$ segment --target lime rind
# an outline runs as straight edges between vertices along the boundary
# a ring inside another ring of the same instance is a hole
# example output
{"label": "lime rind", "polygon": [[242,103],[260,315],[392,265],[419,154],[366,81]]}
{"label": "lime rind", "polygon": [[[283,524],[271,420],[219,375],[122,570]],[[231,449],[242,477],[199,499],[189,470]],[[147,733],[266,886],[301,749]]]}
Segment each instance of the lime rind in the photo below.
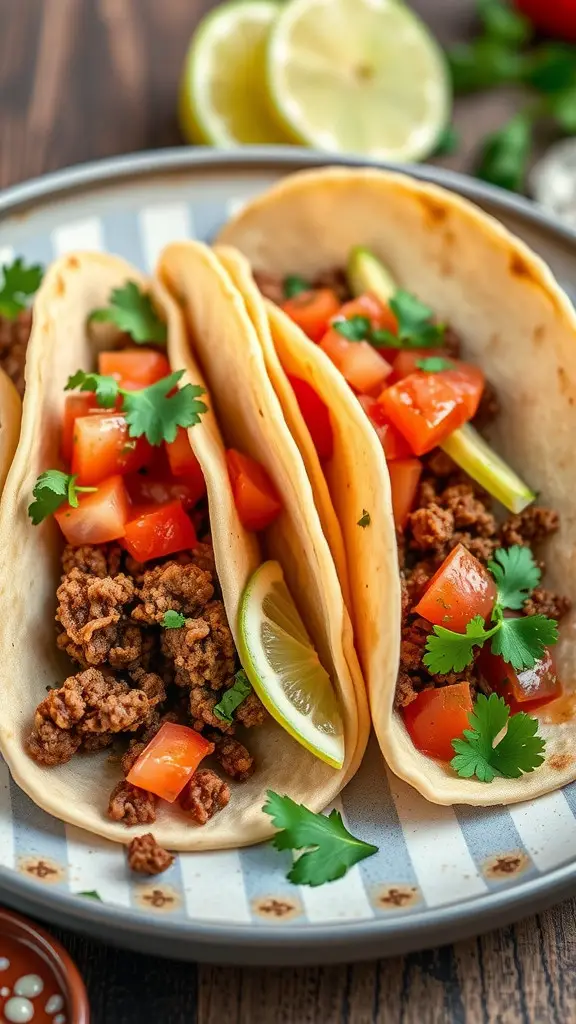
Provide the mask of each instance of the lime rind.
{"label": "lime rind", "polygon": [[536,495],[512,469],[490,446],[471,424],[466,424],[446,439],[440,447],[466,472],[490,494],[512,513],[518,514],[536,499]]}

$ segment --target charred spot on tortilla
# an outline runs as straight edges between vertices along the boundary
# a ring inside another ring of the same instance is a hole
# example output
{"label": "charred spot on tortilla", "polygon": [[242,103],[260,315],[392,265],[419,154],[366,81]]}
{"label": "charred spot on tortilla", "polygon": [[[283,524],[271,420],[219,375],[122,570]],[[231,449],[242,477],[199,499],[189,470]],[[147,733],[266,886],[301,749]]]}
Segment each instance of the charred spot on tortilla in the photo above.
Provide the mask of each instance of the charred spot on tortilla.
{"label": "charred spot on tortilla", "polygon": [[555,771],[563,772],[567,768],[574,763],[575,759],[573,755],[568,753],[558,753],[560,754],[555,754],[548,758],[547,765]]}
{"label": "charred spot on tortilla", "polygon": [[417,198],[427,218],[432,224],[436,226],[443,223],[448,219],[449,213],[447,205],[436,198],[424,193],[418,193]]}
{"label": "charred spot on tortilla", "polygon": [[545,340],[545,336],[546,328],[542,325],[538,325],[533,332],[533,341],[535,346],[541,346]]}

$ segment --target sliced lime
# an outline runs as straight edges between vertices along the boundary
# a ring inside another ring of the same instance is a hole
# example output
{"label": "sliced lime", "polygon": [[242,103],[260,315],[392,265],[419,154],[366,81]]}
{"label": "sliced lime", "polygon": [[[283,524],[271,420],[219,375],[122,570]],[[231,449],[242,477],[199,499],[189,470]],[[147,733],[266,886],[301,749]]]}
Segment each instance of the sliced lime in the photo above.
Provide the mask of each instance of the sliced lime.
{"label": "sliced lime", "polygon": [[181,80],[179,99],[179,119],[182,132],[188,141],[228,147],[246,143],[270,143],[290,141],[275,120],[267,102],[265,78],[265,48],[270,27],[280,8],[274,0],[233,0],[218,7],[201,22],[190,44]]}
{"label": "sliced lime", "polygon": [[243,594],[239,614],[240,656],[247,675],[256,692],[271,715],[292,737],[317,757],[336,768],[341,768],[344,761],[344,733],[337,698],[328,674],[322,665],[285,582],[279,562],[267,561],[254,573]]}
{"label": "sliced lime", "polygon": [[385,305],[397,290],[397,285],[387,268],[369,249],[359,246],[353,248],[350,254],[347,267],[347,281],[354,296],[369,292],[376,296]]}
{"label": "sliced lime", "polygon": [[426,157],[434,148],[450,116],[450,85],[443,54],[428,30],[410,8],[397,0],[293,0],[285,5],[272,27],[268,43],[267,75],[270,98],[283,125],[295,140],[325,150],[364,154],[383,159],[416,160]]}
{"label": "sliced lime", "polygon": [[466,424],[447,438],[441,446],[448,455],[479,484],[510,511],[517,514],[535,500],[536,495],[488,444],[471,424]]}

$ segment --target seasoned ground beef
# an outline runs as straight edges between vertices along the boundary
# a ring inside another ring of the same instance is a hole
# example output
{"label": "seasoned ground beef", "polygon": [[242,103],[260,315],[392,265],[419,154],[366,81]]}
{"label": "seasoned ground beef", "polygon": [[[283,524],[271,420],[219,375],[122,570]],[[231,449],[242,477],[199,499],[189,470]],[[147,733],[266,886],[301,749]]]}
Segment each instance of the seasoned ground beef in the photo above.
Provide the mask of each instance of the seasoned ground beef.
{"label": "seasoned ground beef", "polygon": [[163,703],[166,699],[166,691],[164,681],[158,674],[151,672],[146,672],[144,668],[140,667],[131,672],[131,677],[136,686],[145,693],[151,706]]}
{"label": "seasoned ground beef", "polygon": [[417,509],[408,516],[408,527],[413,535],[409,546],[422,551],[443,551],[447,543],[451,538],[454,528],[454,518],[452,512],[448,509],[444,509],[434,502],[423,508]]}
{"label": "seasoned ground beef", "polygon": [[58,605],[56,619],[64,630],[58,639],[58,646],[83,665],[100,665],[108,661],[113,668],[126,667],[138,661],[142,653],[142,635],[138,627],[126,620],[124,613],[135,597],[136,590],[133,581],[124,574],[102,578],[83,572],[78,568],[73,568],[63,579],[57,591]]}
{"label": "seasoned ground beef", "polygon": [[281,305],[285,298],[282,279],[275,275],[269,274],[259,271],[254,271],[253,274],[256,285],[263,296],[277,305]]}
{"label": "seasoned ground beef", "polygon": [[179,798],[179,803],[182,809],[199,825],[203,825],[219,811],[227,805],[230,799],[230,790],[228,785],[213,771],[209,769],[199,769],[194,774],[183,790]]}
{"label": "seasoned ground beef", "polygon": [[523,609],[525,615],[531,615],[540,614],[553,619],[558,620],[570,611],[572,603],[568,597],[554,593],[554,592],[542,587],[539,587],[534,589],[530,597],[524,602]]}
{"label": "seasoned ground beef", "polygon": [[162,622],[165,613],[169,610],[177,611],[191,618],[198,616],[213,596],[214,590],[211,580],[211,574],[202,570],[193,563],[182,565],[170,560],[169,563],[148,570],[144,573],[139,591],[140,602],[131,614],[135,621],[152,625]]}
{"label": "seasoned ground beef", "polygon": [[549,535],[557,530],[559,526],[559,518],[557,513],[551,509],[535,506],[530,506],[518,515],[512,515],[501,527],[501,542],[503,546],[522,545],[530,545],[539,543]]}
{"label": "seasoned ground beef", "polygon": [[176,683],[181,686],[190,687],[208,685],[212,690],[217,690],[234,674],[236,655],[234,643],[228,624],[223,603],[219,601],[212,601],[206,605],[201,618],[188,619],[182,628],[164,630],[162,637],[162,651],[173,660],[176,670]]}
{"label": "seasoned ground beef", "polygon": [[29,340],[32,322],[32,311],[28,309],[22,311],[13,319],[8,319],[0,316],[0,366],[13,382],[21,397],[24,393],[25,385],[24,372],[27,346]]}
{"label": "seasoned ground beef", "polygon": [[157,843],[152,833],[147,833],[141,836],[137,836],[133,838],[127,849],[128,864],[131,870],[137,873],[153,876],[161,873],[168,869],[174,861],[174,855],[168,852]]}
{"label": "seasoned ground beef", "polygon": [[484,388],[476,414],[473,421],[474,425],[478,430],[482,431],[492,423],[496,419],[500,412],[500,405],[497,394],[493,386],[487,381]]}
{"label": "seasoned ground beef", "polygon": [[103,578],[108,576],[113,577],[118,575],[121,570],[123,552],[119,545],[113,543],[104,545],[84,545],[77,548],[67,544],[62,554],[62,562],[63,576],[67,575],[72,569],[77,568],[83,573]]}
{"label": "seasoned ground beef", "polygon": [[38,763],[47,767],[52,767],[67,763],[81,746],[82,738],[76,731],[68,731],[57,726],[50,717],[46,717],[40,705],[35,714],[33,731],[26,741],[26,748],[31,757]]}
{"label": "seasoned ground beef", "polygon": [[114,788],[109,798],[108,815],[113,821],[122,821],[128,828],[136,825],[153,823],[156,819],[156,809],[157,797],[153,794],[130,784],[125,781],[121,781]]}
{"label": "seasoned ground beef", "polygon": [[215,755],[226,774],[237,781],[246,781],[254,772],[254,759],[243,744],[231,737],[222,737],[212,734],[211,738],[215,741]]}
{"label": "seasoned ground beef", "polygon": [[[226,732],[234,732],[234,725],[223,721],[214,714],[214,708],[221,698],[221,693],[216,693],[206,686],[193,686],[189,692],[190,713],[192,718],[193,726],[197,731],[202,731],[206,725]],[[228,682],[232,686],[233,677]]]}
{"label": "seasoned ground beef", "polygon": [[268,714],[257,694],[253,690],[242,702],[236,710],[235,715],[236,721],[241,724],[246,728],[251,728],[262,725],[267,721]]}

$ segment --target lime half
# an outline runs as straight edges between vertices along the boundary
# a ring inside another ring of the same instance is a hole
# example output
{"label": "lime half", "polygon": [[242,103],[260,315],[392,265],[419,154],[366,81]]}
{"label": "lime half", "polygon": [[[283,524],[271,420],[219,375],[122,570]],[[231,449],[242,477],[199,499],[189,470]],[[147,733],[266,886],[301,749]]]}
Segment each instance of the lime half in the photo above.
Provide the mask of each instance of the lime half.
{"label": "lime half", "polygon": [[272,717],[296,740],[317,757],[336,768],[341,768],[344,761],[344,736],[338,702],[328,674],[321,664],[285,582],[279,562],[267,560],[252,576],[242,596],[239,617],[240,653],[244,668],[252,685]]}
{"label": "lime half", "polygon": [[450,85],[443,54],[429,31],[409,7],[397,0],[290,0],[273,24],[268,43],[267,77],[270,97],[284,126],[295,140],[321,149],[370,155],[375,158],[409,161],[424,159],[433,149],[450,116]]}
{"label": "lime half", "polygon": [[179,118],[181,130],[188,141],[204,143],[221,147],[229,147],[244,143],[270,143],[290,141],[275,121],[266,98],[265,65],[265,50],[270,27],[279,10],[278,4],[272,0],[233,0],[218,7],[201,22],[190,44],[180,84],[179,105]]}

